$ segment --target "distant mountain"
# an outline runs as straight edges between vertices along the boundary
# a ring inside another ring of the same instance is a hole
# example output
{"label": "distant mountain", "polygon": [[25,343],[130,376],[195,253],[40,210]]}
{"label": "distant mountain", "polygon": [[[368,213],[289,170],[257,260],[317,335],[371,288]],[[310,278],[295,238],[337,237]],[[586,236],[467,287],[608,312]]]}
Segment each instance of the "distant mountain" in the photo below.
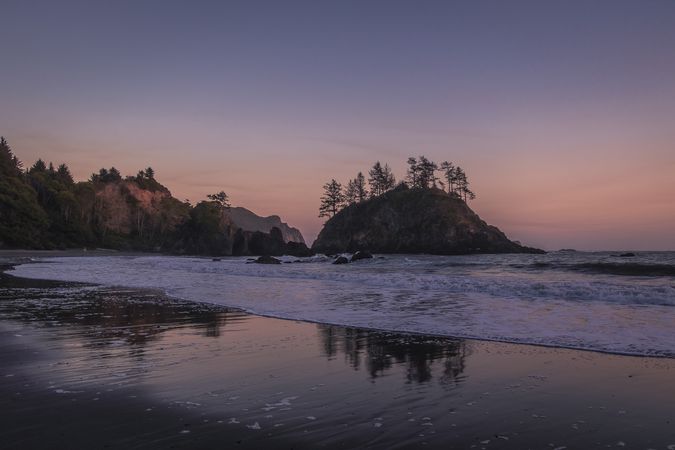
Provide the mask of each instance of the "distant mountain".
{"label": "distant mountain", "polygon": [[265,233],[269,233],[275,227],[281,231],[284,242],[292,242],[305,243],[304,239],[301,233],[297,228],[291,227],[286,223],[282,222],[279,216],[275,215],[264,217],[259,216],[247,209],[242,207],[232,207],[227,210],[226,213],[235,225],[246,231],[259,231]]}
{"label": "distant mountain", "polygon": [[395,189],[373,198],[347,206],[327,221],[312,247],[313,251],[327,254],[363,250],[379,253],[417,253],[440,254],[502,253],[544,253],[540,250],[523,246],[510,240],[499,229],[484,222],[462,199],[438,189],[411,189],[403,184]]}

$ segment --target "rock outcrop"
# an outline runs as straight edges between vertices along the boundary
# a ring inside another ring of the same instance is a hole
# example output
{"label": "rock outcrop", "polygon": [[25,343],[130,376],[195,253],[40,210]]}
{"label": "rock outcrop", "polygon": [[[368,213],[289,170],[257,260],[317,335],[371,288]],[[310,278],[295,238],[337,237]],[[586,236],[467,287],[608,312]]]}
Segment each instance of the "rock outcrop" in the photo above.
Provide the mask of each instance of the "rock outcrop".
{"label": "rock outcrop", "polygon": [[242,207],[232,207],[227,210],[226,213],[234,223],[238,227],[245,231],[270,233],[273,228],[278,228],[281,232],[284,242],[292,242],[305,243],[304,239],[301,233],[297,228],[291,227],[286,223],[282,222],[279,216],[275,215],[264,217],[259,216],[247,209]]}
{"label": "rock outcrop", "polygon": [[510,240],[497,228],[486,223],[462,200],[439,189],[409,189],[403,184],[395,189],[377,197],[346,207],[327,221],[312,247],[314,252],[329,254],[366,250],[376,253],[417,253],[440,254],[504,253],[543,253],[542,250],[526,247]]}

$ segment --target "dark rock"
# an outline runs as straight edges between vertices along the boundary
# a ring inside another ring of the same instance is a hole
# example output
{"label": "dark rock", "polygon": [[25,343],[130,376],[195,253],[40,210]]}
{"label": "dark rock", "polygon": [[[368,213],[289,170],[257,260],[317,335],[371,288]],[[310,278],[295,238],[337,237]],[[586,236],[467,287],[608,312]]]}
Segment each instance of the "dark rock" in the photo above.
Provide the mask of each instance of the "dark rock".
{"label": "dark rock", "polygon": [[353,262],[364,259],[369,259],[374,258],[372,254],[366,251],[358,251],[353,254],[351,258],[351,262]]}
{"label": "dark rock", "polygon": [[281,261],[271,256],[261,256],[255,260],[254,263],[261,264],[281,264]]}
{"label": "dark rock", "polygon": [[541,250],[523,246],[511,241],[497,228],[486,223],[462,200],[439,189],[407,189],[397,188],[380,196],[358,203],[347,206],[327,222],[312,247],[313,252],[328,254],[351,252],[366,248],[375,253],[417,253],[440,254],[503,253],[546,253]]}
{"label": "dark rock", "polygon": [[339,256],[334,260],[333,264],[346,264],[350,262],[349,259],[344,256]]}
{"label": "dark rock", "polygon": [[212,258],[212,261],[216,262],[221,261],[223,260],[220,258]]}
{"label": "dark rock", "polygon": [[626,252],[628,253],[624,253],[617,255],[620,257],[633,257],[637,256],[635,254],[631,252]]}
{"label": "dark rock", "polygon": [[314,255],[314,251],[313,253],[304,243],[294,242],[286,242],[286,246],[285,254],[298,257],[309,257]]}

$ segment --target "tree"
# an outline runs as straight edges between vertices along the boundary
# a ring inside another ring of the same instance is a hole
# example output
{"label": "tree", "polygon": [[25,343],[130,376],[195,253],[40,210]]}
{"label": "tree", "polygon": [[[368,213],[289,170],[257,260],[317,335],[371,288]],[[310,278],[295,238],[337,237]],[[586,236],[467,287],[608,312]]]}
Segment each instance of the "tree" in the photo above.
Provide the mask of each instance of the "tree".
{"label": "tree", "polygon": [[7,176],[19,176],[22,171],[22,164],[13,153],[9,145],[4,137],[0,136],[0,175]]}
{"label": "tree", "polygon": [[58,180],[68,185],[72,185],[74,181],[69,169],[67,165],[64,163],[58,166],[56,173]]}
{"label": "tree", "polygon": [[145,177],[151,180],[155,179],[154,178],[154,170],[150,167],[149,167],[145,169]]}
{"label": "tree", "polygon": [[206,196],[213,202],[216,202],[220,207],[224,209],[228,209],[231,207],[228,195],[223,191],[221,191],[215,194],[210,194]]}
{"label": "tree", "polygon": [[435,172],[438,168],[436,164],[428,159],[424,156],[420,156],[419,161],[417,166],[418,170],[418,181],[419,187],[424,188],[436,187],[436,181]]}
{"label": "tree", "polygon": [[456,194],[466,202],[467,198],[470,199],[475,199],[475,193],[469,189],[469,184],[468,179],[465,172],[461,167],[457,166],[455,170],[455,174]]}
{"label": "tree", "polygon": [[38,159],[28,171],[29,174],[38,173],[42,173],[47,172],[47,166],[45,162],[41,159]]}
{"label": "tree", "polygon": [[367,194],[366,183],[364,175],[360,171],[356,177],[348,182],[345,192],[345,200],[347,204],[358,203],[363,201],[367,198]]}
{"label": "tree", "polygon": [[323,185],[324,193],[321,197],[321,203],[319,209],[319,217],[332,217],[344,206],[345,198],[343,193],[341,184],[334,179]]}
{"label": "tree", "polygon": [[456,181],[455,168],[454,164],[452,162],[444,161],[440,164],[440,168],[443,173],[443,175],[446,180],[449,193],[454,193]]}
{"label": "tree", "polygon": [[406,163],[410,166],[408,167],[406,180],[407,179],[409,185],[414,188],[418,187],[419,169],[416,157],[409,157]]}
{"label": "tree", "polygon": [[0,137],[0,246],[38,247],[42,246],[43,233],[48,227],[48,218],[38,202],[36,192],[26,181],[21,169],[21,163],[13,154],[9,145],[4,137]]}
{"label": "tree", "polygon": [[391,170],[386,163],[383,167],[378,160],[369,171],[369,175],[370,195],[374,197],[382,194],[391,189],[395,186],[395,178]]}
{"label": "tree", "polygon": [[356,186],[354,180],[349,180],[349,181],[345,190],[345,202],[346,204],[350,204],[357,203],[358,201],[356,190]]}
{"label": "tree", "polygon": [[357,177],[353,180],[356,197],[357,202],[361,202],[365,200],[367,196],[366,182],[364,176],[362,172],[358,172]]}
{"label": "tree", "polygon": [[108,172],[108,181],[113,182],[121,181],[122,177],[120,171],[114,167],[111,167]]}

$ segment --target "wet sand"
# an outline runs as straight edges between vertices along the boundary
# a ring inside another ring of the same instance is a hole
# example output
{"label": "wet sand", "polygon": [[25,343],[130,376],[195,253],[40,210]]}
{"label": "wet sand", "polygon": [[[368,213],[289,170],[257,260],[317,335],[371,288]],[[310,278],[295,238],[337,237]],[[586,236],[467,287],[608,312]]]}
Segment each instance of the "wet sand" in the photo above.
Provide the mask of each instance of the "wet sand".
{"label": "wet sand", "polygon": [[515,449],[634,448],[675,449],[675,360],[623,356],[521,345],[415,336],[264,318],[214,306],[171,300],[158,293],[21,279],[2,274],[0,284],[0,448],[456,448]]}

